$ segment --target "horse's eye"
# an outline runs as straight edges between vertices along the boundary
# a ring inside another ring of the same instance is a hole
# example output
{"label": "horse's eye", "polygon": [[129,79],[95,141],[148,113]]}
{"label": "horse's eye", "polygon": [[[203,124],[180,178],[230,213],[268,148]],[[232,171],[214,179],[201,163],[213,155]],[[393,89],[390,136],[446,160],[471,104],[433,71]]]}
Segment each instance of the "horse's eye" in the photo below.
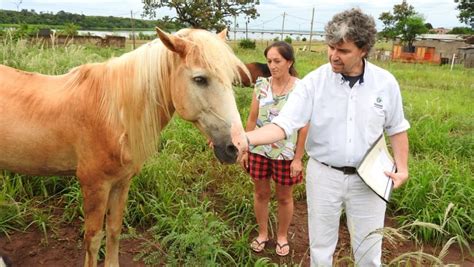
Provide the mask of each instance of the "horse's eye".
{"label": "horse's eye", "polygon": [[206,86],[208,85],[208,81],[206,77],[200,76],[196,76],[198,77],[194,77],[193,79],[196,84],[200,86]]}

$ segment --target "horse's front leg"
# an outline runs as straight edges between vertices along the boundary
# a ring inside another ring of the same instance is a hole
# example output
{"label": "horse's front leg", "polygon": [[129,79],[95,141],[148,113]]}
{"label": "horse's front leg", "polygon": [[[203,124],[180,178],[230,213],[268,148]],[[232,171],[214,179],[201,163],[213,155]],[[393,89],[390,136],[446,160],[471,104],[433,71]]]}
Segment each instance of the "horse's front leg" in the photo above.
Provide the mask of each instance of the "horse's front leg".
{"label": "horse's front leg", "polygon": [[124,210],[126,204],[128,193],[131,181],[131,175],[125,179],[119,181],[113,185],[111,189],[107,207],[106,226],[106,248],[105,267],[119,267],[119,247],[120,235],[122,227],[122,223]]}
{"label": "horse's front leg", "polygon": [[[84,241],[85,251],[85,256],[84,267],[97,267],[97,257],[103,235],[103,222],[110,190],[110,184],[105,182],[99,177],[89,176],[82,176],[78,175],[81,184],[81,188],[83,196],[84,207],[85,225]],[[94,179],[89,178],[94,177]]]}

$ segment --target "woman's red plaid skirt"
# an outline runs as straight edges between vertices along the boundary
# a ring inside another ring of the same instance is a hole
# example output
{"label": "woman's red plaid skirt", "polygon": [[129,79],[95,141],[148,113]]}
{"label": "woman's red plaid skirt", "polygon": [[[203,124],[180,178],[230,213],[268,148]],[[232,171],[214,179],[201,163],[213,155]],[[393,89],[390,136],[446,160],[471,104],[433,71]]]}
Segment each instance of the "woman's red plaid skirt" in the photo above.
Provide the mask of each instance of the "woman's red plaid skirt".
{"label": "woman's red plaid skirt", "polygon": [[264,156],[257,154],[249,153],[249,173],[252,178],[257,180],[268,179],[273,179],[277,183],[283,185],[292,185],[297,184],[302,182],[303,178],[302,172],[298,175],[292,178],[290,172],[290,167],[292,160],[280,160],[270,159]]}

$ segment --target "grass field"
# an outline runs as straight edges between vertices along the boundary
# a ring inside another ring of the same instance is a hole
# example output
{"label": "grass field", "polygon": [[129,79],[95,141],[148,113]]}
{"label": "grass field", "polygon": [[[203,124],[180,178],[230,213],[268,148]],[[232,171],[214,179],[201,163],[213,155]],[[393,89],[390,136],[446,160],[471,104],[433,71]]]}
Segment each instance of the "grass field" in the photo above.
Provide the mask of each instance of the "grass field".
{"label": "grass field", "polygon": [[[205,138],[189,123],[175,117],[162,134],[159,153],[148,161],[140,174],[134,178],[130,192],[128,206],[124,222],[124,235],[137,237],[143,230],[147,232],[147,240],[141,249],[140,258],[148,264],[167,263],[173,265],[208,266],[221,265],[269,265],[267,261],[260,259],[250,252],[248,245],[249,237],[255,229],[252,201],[252,182],[238,165],[219,165],[207,145]],[[411,238],[421,243],[441,245],[456,243],[472,255],[472,246],[474,234],[474,175],[474,70],[458,65],[451,71],[448,66],[396,63],[375,61],[374,63],[392,72],[399,81],[402,91],[406,116],[412,125],[409,131],[410,147],[410,180],[400,189],[395,191],[387,213],[396,219],[400,227],[408,231]],[[8,237],[10,233],[36,227],[46,235],[60,223],[81,219],[83,215],[79,185],[74,177],[28,177],[0,170],[0,238]],[[122,49],[70,46],[51,49],[39,46],[32,46],[23,41],[1,40],[0,45],[0,63],[20,69],[48,74],[61,74],[78,65],[90,62],[104,61],[127,51]],[[320,43],[314,45],[315,52],[298,52],[296,67],[301,77],[326,62],[325,47]],[[251,98],[250,89],[236,87],[235,92],[242,120],[246,121]],[[256,61],[264,62],[262,44],[254,50],[243,50],[235,47],[236,54],[245,62]],[[304,199],[304,186],[297,186],[295,197],[300,200]],[[62,211],[60,216],[52,214],[54,208]],[[160,250],[153,249],[154,242],[162,245]],[[272,209],[272,221],[276,217]]]}

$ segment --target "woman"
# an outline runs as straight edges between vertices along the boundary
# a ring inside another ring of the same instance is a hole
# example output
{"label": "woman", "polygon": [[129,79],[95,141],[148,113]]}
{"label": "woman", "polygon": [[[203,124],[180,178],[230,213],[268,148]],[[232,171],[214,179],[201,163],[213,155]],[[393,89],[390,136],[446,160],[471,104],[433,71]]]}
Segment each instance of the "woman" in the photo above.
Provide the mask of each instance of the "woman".
{"label": "woman", "polygon": [[[242,161],[243,166],[250,174],[253,179],[255,187],[254,198],[254,209],[258,226],[258,236],[249,244],[254,252],[261,252],[268,241],[268,207],[271,196],[271,188],[270,179],[274,179],[276,186],[276,196],[278,203],[278,225],[276,245],[276,253],[281,256],[286,256],[290,251],[287,234],[293,215],[293,186],[302,182],[302,158],[304,154],[304,144],[307,132],[307,126],[283,140],[269,145],[253,146]],[[295,62],[293,49],[288,43],[279,41],[272,44],[265,49],[264,53],[272,76],[268,78],[259,77],[256,82],[248,119],[245,131],[250,131],[269,123],[276,117],[288,98],[290,93],[298,82],[297,73],[294,67]]]}

